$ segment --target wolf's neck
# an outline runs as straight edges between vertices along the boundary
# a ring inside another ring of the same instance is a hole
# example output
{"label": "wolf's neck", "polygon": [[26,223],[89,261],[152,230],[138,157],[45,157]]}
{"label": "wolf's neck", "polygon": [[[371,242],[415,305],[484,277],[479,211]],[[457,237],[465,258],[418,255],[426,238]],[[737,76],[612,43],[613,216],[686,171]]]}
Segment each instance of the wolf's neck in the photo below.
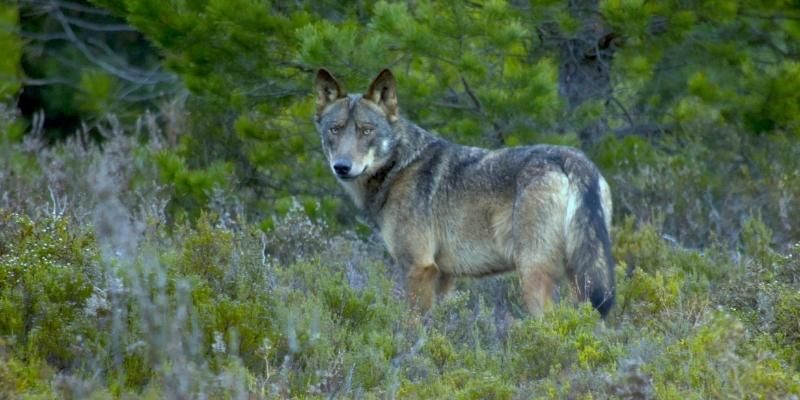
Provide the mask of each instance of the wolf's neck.
{"label": "wolf's neck", "polygon": [[402,119],[399,123],[404,124],[398,128],[398,141],[395,153],[398,157],[398,164],[399,168],[404,168],[416,161],[429,146],[435,142],[445,140],[430,133],[416,125]]}
{"label": "wolf's neck", "polygon": [[375,219],[379,216],[388,198],[392,186],[403,170],[420,158],[423,153],[435,142],[444,140],[405,120],[401,119],[395,131],[397,139],[392,155],[385,165],[363,183],[363,201],[362,205],[369,218]]}

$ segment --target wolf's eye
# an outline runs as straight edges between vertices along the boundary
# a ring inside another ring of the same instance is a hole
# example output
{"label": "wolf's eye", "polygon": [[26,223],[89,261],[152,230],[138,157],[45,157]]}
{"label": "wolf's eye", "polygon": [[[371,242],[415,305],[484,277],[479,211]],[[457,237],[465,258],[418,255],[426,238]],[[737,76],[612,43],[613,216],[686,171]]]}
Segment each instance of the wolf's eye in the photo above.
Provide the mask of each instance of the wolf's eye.
{"label": "wolf's eye", "polygon": [[372,128],[363,128],[362,130],[362,134],[366,136],[371,134],[374,133],[374,129]]}
{"label": "wolf's eye", "polygon": [[341,129],[339,126],[336,126],[329,128],[329,133],[333,135],[335,135],[339,133]]}

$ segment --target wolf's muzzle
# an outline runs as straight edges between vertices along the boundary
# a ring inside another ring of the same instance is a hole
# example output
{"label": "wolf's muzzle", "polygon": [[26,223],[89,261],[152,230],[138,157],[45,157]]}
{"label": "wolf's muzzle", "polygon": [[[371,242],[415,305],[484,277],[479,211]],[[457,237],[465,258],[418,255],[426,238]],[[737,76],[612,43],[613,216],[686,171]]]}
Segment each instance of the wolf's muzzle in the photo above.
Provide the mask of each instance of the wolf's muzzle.
{"label": "wolf's muzzle", "polygon": [[333,162],[333,168],[337,176],[342,177],[340,178],[345,178],[349,177],[350,172],[352,168],[352,161],[345,159],[338,159]]}

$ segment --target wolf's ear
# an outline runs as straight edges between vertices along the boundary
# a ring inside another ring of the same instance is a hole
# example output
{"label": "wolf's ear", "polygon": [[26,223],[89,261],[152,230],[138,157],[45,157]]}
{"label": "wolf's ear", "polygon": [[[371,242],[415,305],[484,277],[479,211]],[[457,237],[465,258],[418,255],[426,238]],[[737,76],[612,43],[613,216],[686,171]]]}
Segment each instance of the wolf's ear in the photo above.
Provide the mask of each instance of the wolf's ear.
{"label": "wolf's ear", "polygon": [[315,82],[317,116],[318,117],[321,115],[327,105],[336,100],[345,97],[346,93],[341,85],[333,76],[330,72],[323,68],[322,68],[317,71]]}
{"label": "wolf's ear", "polygon": [[395,79],[392,73],[389,69],[384,69],[375,79],[370,86],[368,91],[363,97],[377,104],[383,108],[386,113],[389,120],[393,122],[399,118],[398,113],[397,88]]}

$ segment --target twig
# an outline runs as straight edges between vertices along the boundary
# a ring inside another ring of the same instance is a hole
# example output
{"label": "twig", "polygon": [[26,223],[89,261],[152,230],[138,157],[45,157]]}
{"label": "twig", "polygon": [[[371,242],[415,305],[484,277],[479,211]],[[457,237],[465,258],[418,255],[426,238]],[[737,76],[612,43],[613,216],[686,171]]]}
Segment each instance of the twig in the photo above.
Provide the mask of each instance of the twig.
{"label": "twig", "polygon": [[608,97],[610,101],[617,105],[624,114],[630,126],[634,126],[634,122],[633,119],[627,110],[624,106],[615,96],[611,95]]}
{"label": "twig", "polygon": [[465,105],[457,103],[438,101],[436,101],[432,103],[435,107],[436,106],[453,109],[464,110],[474,110],[476,109],[472,106]]}
{"label": "twig", "polygon": [[126,81],[143,85],[152,85],[160,83],[164,83],[172,81],[171,77],[165,74],[160,74],[154,77],[150,78],[151,72],[144,76],[138,76],[137,71],[130,67],[124,68],[118,67],[98,58],[76,34],[72,29],[66,17],[58,7],[57,2],[52,1],[54,8],[52,14],[59,22],[68,38],[87,59],[110,74]]}
{"label": "twig", "polygon": [[475,106],[476,111],[481,114],[483,114],[483,110],[480,102],[475,94],[474,94],[465,78],[461,75],[461,81],[467,94],[473,102]]}
{"label": "twig", "polygon": [[84,13],[105,16],[113,15],[108,11],[103,9],[97,8],[92,7],[68,1],[56,0],[45,1],[35,0],[22,0],[21,3],[27,2],[33,4],[38,4],[46,6],[50,6],[54,4],[58,7],[69,10]]}
{"label": "twig", "polygon": [[136,30],[125,24],[99,24],[65,16],[65,20],[70,24],[84,29],[89,30],[101,32],[137,32]]}

